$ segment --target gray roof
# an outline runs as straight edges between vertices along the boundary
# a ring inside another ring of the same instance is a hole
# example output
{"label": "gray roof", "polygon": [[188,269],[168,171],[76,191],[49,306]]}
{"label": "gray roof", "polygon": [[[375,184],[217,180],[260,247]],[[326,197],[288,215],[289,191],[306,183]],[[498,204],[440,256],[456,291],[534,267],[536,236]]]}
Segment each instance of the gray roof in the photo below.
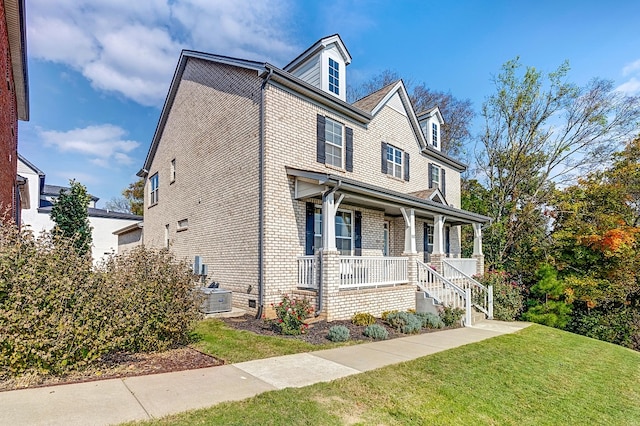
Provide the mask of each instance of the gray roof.
{"label": "gray roof", "polygon": [[400,80],[397,80],[374,92],[356,101],[351,105],[353,105],[367,112],[371,113],[373,110],[380,102],[395,86]]}
{"label": "gray roof", "polygon": [[[141,221],[144,217],[129,213],[116,212],[104,209],[92,208],[87,208],[88,216],[91,217],[109,218],[114,219],[132,220],[136,220]],[[37,208],[39,213],[50,213],[53,206],[51,206]]]}
{"label": "gray roof", "polygon": [[[61,191],[66,192],[70,190],[70,189],[71,188],[62,186],[45,184],[42,191],[42,195],[50,195],[57,196],[59,195]],[[92,201],[96,202],[100,199],[90,194],[88,194],[90,197]]]}

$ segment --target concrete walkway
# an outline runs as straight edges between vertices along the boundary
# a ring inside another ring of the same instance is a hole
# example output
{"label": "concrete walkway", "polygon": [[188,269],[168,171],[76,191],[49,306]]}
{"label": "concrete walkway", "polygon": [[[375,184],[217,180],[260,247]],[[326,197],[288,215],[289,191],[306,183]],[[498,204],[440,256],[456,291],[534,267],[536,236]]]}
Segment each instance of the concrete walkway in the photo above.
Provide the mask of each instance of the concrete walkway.
{"label": "concrete walkway", "polygon": [[188,410],[212,406],[221,402],[241,400],[266,391],[294,387],[301,387],[320,382],[324,382],[420,357],[526,328],[529,323],[510,323],[495,321],[482,321],[475,326],[332,349],[270,358],[229,365],[170,373],[12,391],[0,392],[0,425],[104,425],[155,418]]}

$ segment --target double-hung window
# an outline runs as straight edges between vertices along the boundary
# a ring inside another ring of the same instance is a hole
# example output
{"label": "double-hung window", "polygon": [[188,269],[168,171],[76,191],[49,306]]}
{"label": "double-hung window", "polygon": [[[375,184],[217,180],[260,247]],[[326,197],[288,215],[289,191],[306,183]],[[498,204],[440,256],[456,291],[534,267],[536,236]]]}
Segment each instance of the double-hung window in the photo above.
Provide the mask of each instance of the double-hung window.
{"label": "double-hung window", "polygon": [[437,148],[438,146],[438,126],[436,123],[432,123],[432,145]]}
{"label": "double-hung window", "polygon": [[436,188],[440,188],[441,186],[440,178],[441,174],[441,170],[439,166],[435,165],[432,164],[430,168],[431,170],[430,180],[431,182],[430,187],[435,189]]}
{"label": "double-hung window", "polygon": [[400,150],[390,145],[387,145],[387,173],[393,176],[398,178],[402,178],[402,166],[403,152]]}
{"label": "double-hung window", "polygon": [[339,96],[339,63],[331,58],[329,58],[328,69],[328,75],[329,91]]}
{"label": "double-hung window", "polygon": [[150,206],[156,204],[158,201],[158,192],[159,182],[158,173],[155,173],[150,179],[150,191],[149,204]]}
{"label": "double-hung window", "polygon": [[343,128],[342,124],[327,117],[325,123],[325,164],[329,164],[336,167],[343,168]]}
{"label": "double-hung window", "polygon": [[[335,221],[335,225],[336,247],[341,255],[351,255],[353,251],[353,212],[340,210],[336,212]],[[322,248],[322,210],[320,206],[316,206],[314,212],[314,249]]]}

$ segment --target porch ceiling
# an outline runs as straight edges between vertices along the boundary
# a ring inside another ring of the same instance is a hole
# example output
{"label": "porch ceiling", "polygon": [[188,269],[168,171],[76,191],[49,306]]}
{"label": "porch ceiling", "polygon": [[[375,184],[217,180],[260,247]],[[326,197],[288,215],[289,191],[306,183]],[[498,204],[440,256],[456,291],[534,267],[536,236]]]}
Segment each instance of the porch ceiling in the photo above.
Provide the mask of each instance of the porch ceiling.
{"label": "porch ceiling", "polygon": [[326,190],[336,188],[337,192],[345,195],[345,202],[384,211],[386,215],[401,216],[401,208],[409,208],[414,209],[416,217],[432,219],[437,215],[445,215],[448,224],[457,225],[489,222],[490,218],[482,215],[448,206],[434,201],[422,199],[411,195],[394,191],[335,175],[297,169],[287,167],[287,173],[296,179],[296,199],[321,197]]}

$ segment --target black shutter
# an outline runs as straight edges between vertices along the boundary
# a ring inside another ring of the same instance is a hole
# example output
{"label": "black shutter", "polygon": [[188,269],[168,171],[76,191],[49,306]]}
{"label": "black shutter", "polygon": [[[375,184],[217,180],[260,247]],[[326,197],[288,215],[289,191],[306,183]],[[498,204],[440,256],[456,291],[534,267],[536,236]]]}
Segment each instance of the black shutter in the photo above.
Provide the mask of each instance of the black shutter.
{"label": "black shutter", "polygon": [[310,202],[306,202],[306,227],[305,254],[308,255],[314,255],[314,246],[313,248],[314,240],[314,223],[315,205]]}
{"label": "black shutter", "polygon": [[443,167],[441,170],[441,185],[440,185],[443,196],[446,196],[446,181],[445,170]]}
{"label": "black shutter", "polygon": [[430,189],[433,188],[433,184],[432,175],[433,166],[430,162],[428,165],[428,186]]}
{"label": "black shutter", "polygon": [[361,238],[362,232],[361,228],[362,226],[362,213],[359,211],[355,211],[354,230],[354,248],[356,256],[362,256],[362,236]]}
{"label": "black shutter", "polygon": [[345,165],[346,171],[351,172],[353,171],[353,129],[346,127],[345,132],[346,157]]}
{"label": "black shutter", "polygon": [[428,225],[426,222],[423,222],[423,258],[425,263],[429,262],[428,241],[429,236]]}
{"label": "black shutter", "polygon": [[382,156],[381,161],[381,169],[382,173],[387,174],[387,145],[384,141],[381,144],[381,152]]}
{"label": "black shutter", "polygon": [[317,116],[317,162],[325,163],[325,117],[319,114]]}
{"label": "black shutter", "polygon": [[404,155],[405,164],[404,173],[404,179],[405,181],[409,181],[410,177],[410,156],[408,152],[405,152]]}

